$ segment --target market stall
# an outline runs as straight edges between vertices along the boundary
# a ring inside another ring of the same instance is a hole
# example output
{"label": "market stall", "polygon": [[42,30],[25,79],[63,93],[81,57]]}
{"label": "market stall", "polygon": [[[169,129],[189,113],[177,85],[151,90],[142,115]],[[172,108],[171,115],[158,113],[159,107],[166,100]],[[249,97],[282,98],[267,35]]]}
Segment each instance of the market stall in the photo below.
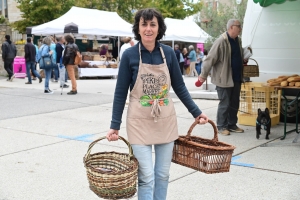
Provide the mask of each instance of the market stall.
{"label": "market stall", "polygon": [[[32,27],[27,27],[27,34],[31,34],[41,36],[51,35],[62,36],[63,34],[71,32],[78,41],[78,39],[82,40],[82,43],[87,43],[87,41],[93,41],[93,48],[89,51],[98,51],[99,46],[103,45],[97,41],[102,40],[106,40],[111,37],[117,37],[120,42],[119,37],[126,36],[133,36],[132,29],[132,25],[124,20],[115,12],[99,11],[101,10],[82,8],[73,6],[69,11],[60,17],[56,19],[41,25]],[[98,76],[115,76],[118,70],[114,70],[110,69],[106,70],[93,68],[86,68],[83,70],[78,70],[81,75]],[[107,49],[111,51],[112,47],[109,43]],[[108,60],[110,60],[111,55],[109,53],[107,56]],[[91,62],[95,59],[85,60]],[[120,47],[118,45],[118,53]],[[83,55],[85,52],[82,52]],[[72,28],[65,28],[70,27]]]}
{"label": "market stall", "polygon": [[193,21],[185,19],[185,20],[166,18],[165,21],[167,28],[165,35],[162,39],[161,41],[168,41],[172,42],[172,46],[174,49],[174,41],[178,41],[192,43],[205,43],[206,40],[211,36],[208,34],[203,30]]}

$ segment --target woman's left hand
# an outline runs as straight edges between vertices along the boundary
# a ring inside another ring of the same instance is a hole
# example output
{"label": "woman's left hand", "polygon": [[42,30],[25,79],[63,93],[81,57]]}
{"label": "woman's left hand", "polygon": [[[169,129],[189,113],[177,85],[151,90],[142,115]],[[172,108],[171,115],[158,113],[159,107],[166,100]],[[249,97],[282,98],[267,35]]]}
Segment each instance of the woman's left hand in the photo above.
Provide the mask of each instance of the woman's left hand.
{"label": "woman's left hand", "polygon": [[206,124],[207,123],[209,119],[208,118],[205,114],[201,113],[202,114],[198,116],[195,120],[199,121],[200,124]]}

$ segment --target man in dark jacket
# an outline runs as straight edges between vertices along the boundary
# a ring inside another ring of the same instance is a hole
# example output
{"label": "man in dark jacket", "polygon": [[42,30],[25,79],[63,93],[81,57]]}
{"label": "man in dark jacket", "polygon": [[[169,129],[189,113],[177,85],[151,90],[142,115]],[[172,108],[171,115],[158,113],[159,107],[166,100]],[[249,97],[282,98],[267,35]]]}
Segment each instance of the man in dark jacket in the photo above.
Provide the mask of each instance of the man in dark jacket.
{"label": "man in dark jacket", "polygon": [[176,56],[176,57],[178,61],[179,64],[180,62],[180,53],[181,53],[179,49],[179,45],[177,44],[176,43],[174,49]]}
{"label": "man in dark jacket", "polygon": [[[65,44],[65,40],[64,37],[59,37],[61,38],[57,38],[56,49],[56,60],[59,71],[59,76],[61,81],[63,77],[65,79],[64,82],[66,83],[68,78],[68,75],[65,67],[61,62],[62,57],[63,57],[62,53],[63,53],[65,47],[64,42]],[[67,84],[63,84],[63,86],[61,82],[60,88],[61,87],[68,88],[69,86]]]}
{"label": "man in dark jacket", "polygon": [[40,84],[42,81],[42,79],[38,72],[35,70],[36,58],[36,49],[34,45],[32,44],[30,36],[28,39],[27,37],[27,45],[26,43],[24,47],[25,53],[26,69],[28,80],[29,81],[24,84],[32,84],[32,81],[30,71],[31,69],[32,75],[33,73],[35,77],[38,77]]}
{"label": "man in dark jacket", "polygon": [[5,36],[5,41],[2,45],[2,59],[4,63],[4,67],[8,74],[8,78],[7,81],[12,81],[14,77],[13,68],[13,64],[14,58],[15,58],[17,54],[17,50],[15,45],[11,42],[9,34]]}

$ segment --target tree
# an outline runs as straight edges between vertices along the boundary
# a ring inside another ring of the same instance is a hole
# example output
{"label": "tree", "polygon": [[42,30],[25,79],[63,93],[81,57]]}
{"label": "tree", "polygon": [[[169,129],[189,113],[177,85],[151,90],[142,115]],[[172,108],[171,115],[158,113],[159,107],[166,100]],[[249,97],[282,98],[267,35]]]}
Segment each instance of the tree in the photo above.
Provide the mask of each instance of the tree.
{"label": "tree", "polygon": [[[193,0],[151,0],[153,1],[145,0],[63,0],[65,1],[57,0],[16,0],[19,4],[18,8],[19,8],[22,13],[22,20],[13,23],[12,26],[20,32],[25,33],[27,27],[38,25],[48,22],[57,18],[66,13],[73,5],[78,7],[98,9],[100,10],[117,12],[122,18],[128,22],[133,23],[134,15],[136,11],[142,8],[152,7],[156,8],[161,11],[164,17],[169,17],[178,19],[182,19],[186,17],[196,13],[200,11],[202,7],[202,3],[193,3]],[[108,19],[99,19],[99,23],[101,23],[101,20],[110,20]]]}
{"label": "tree", "polygon": [[13,28],[17,30],[21,33],[25,33],[26,31],[26,27],[28,27],[42,24],[50,21],[55,19],[59,17],[68,11],[74,4],[74,0],[63,0],[65,1],[57,0],[46,0],[48,1],[40,0],[17,0],[17,3],[19,3],[18,7],[22,13],[21,16],[22,16],[22,20],[17,21],[11,24]]}
{"label": "tree", "polygon": [[193,3],[193,1],[187,0],[174,0],[170,1],[162,0],[154,0],[149,2],[146,6],[147,7],[152,7],[157,9],[162,13],[163,17],[167,18],[166,17],[178,19],[183,19],[188,16],[198,13],[202,9],[202,5],[203,5],[201,2]]}
{"label": "tree", "polygon": [[227,4],[223,3],[219,3],[217,10],[208,5],[204,7],[201,11],[201,13],[194,17],[196,23],[205,31],[210,35],[213,37],[206,41],[205,48],[209,50],[213,43],[220,35],[226,31],[226,25],[229,19],[233,19],[234,18],[239,20],[242,26],[245,14],[247,3],[248,2],[244,0],[239,4],[237,4],[236,1],[232,0]]}

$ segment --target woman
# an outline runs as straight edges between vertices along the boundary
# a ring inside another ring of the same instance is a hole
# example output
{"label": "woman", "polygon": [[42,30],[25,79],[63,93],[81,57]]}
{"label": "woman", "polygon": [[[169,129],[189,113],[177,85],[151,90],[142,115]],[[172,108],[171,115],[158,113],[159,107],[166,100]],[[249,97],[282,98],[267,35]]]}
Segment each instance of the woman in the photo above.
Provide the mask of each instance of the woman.
{"label": "woman", "polygon": [[184,63],[185,75],[188,75],[190,72],[190,61],[188,57],[189,53],[188,54],[187,48],[183,48],[182,53],[184,59]]}
{"label": "woman", "polygon": [[72,89],[71,91],[66,94],[70,95],[76,95],[77,93],[77,85],[75,75],[75,69],[73,69],[77,66],[74,63],[77,51],[79,51],[78,46],[73,42],[75,41],[73,37],[69,34],[65,36],[65,40],[67,44],[65,47],[63,58],[63,63],[65,67],[66,65],[67,72],[71,81]]}
{"label": "woman", "polygon": [[105,44],[104,46],[103,44],[100,48],[99,56],[100,55],[101,56],[102,55],[106,55],[107,52]]}
{"label": "woman", "polygon": [[[50,50],[50,46],[52,41],[50,37],[46,37],[42,40],[42,44],[40,48],[39,47],[38,56],[38,60],[42,58],[42,57],[51,56],[53,57],[53,51]],[[52,69],[44,69],[45,79],[45,84],[44,93],[47,94],[53,94],[53,91],[50,90],[49,85],[49,81],[51,77],[51,75]]]}
{"label": "woman", "polygon": [[[52,36],[50,36],[50,37],[52,41],[50,46],[50,50],[53,52],[52,57],[53,63],[56,63],[57,52],[56,51],[56,39]],[[54,82],[58,82],[59,73],[58,68],[54,68],[51,74],[52,81]]]}
{"label": "woman", "polygon": [[[113,106],[113,113],[111,127],[106,136],[109,141],[117,140],[128,89],[130,88],[130,99],[127,114],[127,131],[128,139],[133,149],[134,154],[139,163],[138,178],[138,199],[143,200],[164,200],[166,199],[173,146],[175,141],[178,137],[177,119],[173,103],[169,93],[171,85],[175,92],[194,117],[201,123],[207,123],[208,119],[200,110],[191,98],[185,86],[174,50],[169,47],[158,42],[165,35],[166,27],[162,15],[154,9],[142,9],[137,12],[134,19],[133,32],[138,43],[132,47],[129,48],[123,53],[119,69],[119,74],[115,91]],[[155,153],[155,166],[153,170],[152,155],[152,145],[154,145]]]}
{"label": "woman", "polygon": [[187,57],[190,59],[190,71],[189,76],[197,76],[198,78],[198,74],[195,68],[196,60],[197,60],[196,55],[196,51],[195,53],[194,46],[192,45],[190,45],[189,48],[190,53],[189,54]]}

